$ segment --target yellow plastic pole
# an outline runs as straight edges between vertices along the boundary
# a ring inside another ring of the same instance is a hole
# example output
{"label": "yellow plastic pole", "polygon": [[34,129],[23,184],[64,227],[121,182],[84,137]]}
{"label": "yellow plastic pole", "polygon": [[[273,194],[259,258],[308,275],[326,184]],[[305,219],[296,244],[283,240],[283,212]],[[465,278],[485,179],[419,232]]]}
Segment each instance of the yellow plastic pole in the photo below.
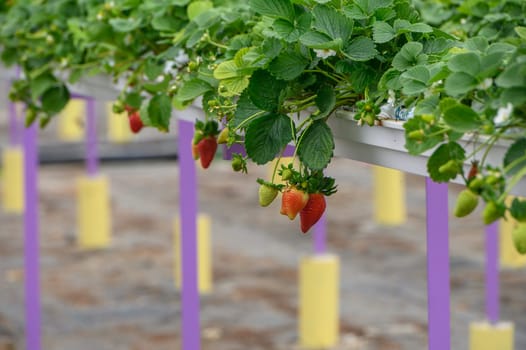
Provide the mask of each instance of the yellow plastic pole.
{"label": "yellow plastic pole", "polygon": [[492,325],[487,322],[478,322],[470,324],[470,350],[514,350],[514,327],[513,323],[505,322],[500,322],[494,325]]}
{"label": "yellow plastic pole", "polygon": [[299,282],[299,334],[300,346],[304,348],[311,349],[329,348],[335,346],[339,340],[339,260],[337,256],[328,254],[305,257],[300,261]]}
{"label": "yellow plastic pole", "polygon": [[130,128],[128,118],[126,113],[122,113],[118,114],[114,113],[112,109],[112,103],[107,103],[106,107],[108,126],[108,139],[113,142],[118,143],[124,143],[130,141],[133,135]]}
{"label": "yellow plastic pole", "polygon": [[65,108],[59,116],[58,121],[58,136],[60,140],[67,141],[81,141],[84,136],[84,125],[86,105],[84,99],[71,99],[68,103]]}
{"label": "yellow plastic pole", "polygon": [[78,243],[81,248],[90,249],[107,248],[111,242],[111,213],[109,195],[109,182],[107,178],[103,176],[91,177],[83,176],[79,178],[77,185],[78,205],[77,211],[78,219]]}
{"label": "yellow plastic pole", "polygon": [[[501,220],[499,224],[500,266],[503,268],[518,268],[526,266],[526,255],[522,255],[517,252],[512,239],[512,232],[517,224],[516,220],[508,216],[507,220]],[[506,204],[509,206],[514,198],[513,196],[509,196],[506,200]]]}
{"label": "yellow plastic pole", "polygon": [[404,173],[397,170],[378,166],[373,166],[374,188],[374,217],[376,222],[383,225],[400,225],[406,222],[407,216],[406,209],[405,186],[405,180]]}
{"label": "yellow plastic pole", "polygon": [[[198,278],[198,289],[201,294],[206,294],[212,292],[212,263],[211,240],[211,218],[205,214],[199,214],[197,220],[197,234]],[[178,216],[174,221],[174,269],[175,285],[177,289],[182,289],[181,248],[181,237],[180,220]]]}
{"label": "yellow plastic pole", "polygon": [[3,168],[3,179],[2,183],[3,187],[2,194],[3,192],[3,206],[5,211],[10,213],[21,214],[24,210],[24,173],[23,168],[24,160],[22,148],[16,147],[10,147],[5,149],[4,149],[2,158]]}

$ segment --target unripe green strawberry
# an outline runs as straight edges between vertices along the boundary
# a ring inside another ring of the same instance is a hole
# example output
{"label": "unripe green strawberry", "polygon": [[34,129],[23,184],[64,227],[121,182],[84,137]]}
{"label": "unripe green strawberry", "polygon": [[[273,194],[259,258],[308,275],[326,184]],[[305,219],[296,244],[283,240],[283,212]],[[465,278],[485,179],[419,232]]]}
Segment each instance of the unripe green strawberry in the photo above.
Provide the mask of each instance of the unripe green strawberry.
{"label": "unripe green strawberry", "polygon": [[36,111],[33,109],[27,109],[26,111],[25,126],[28,127],[36,120],[37,116],[38,116]]}
{"label": "unripe green strawberry", "polygon": [[223,144],[227,143],[229,135],[229,129],[230,128],[226,127],[219,133],[217,140],[218,144]]}
{"label": "unripe green strawberry", "polygon": [[497,220],[503,215],[504,211],[503,209],[494,202],[488,202],[486,206],[483,211],[482,215],[483,221],[485,225],[488,225]]}
{"label": "unripe green strawberry", "polygon": [[282,180],[285,181],[289,180],[291,179],[293,174],[292,170],[287,168],[282,171]]}
{"label": "unripe green strawberry", "polygon": [[236,157],[232,159],[231,165],[233,170],[237,172],[241,171],[243,168],[243,159],[240,158],[240,157]]}
{"label": "unripe green strawberry", "polygon": [[278,192],[277,188],[270,186],[266,184],[262,184],[259,188],[258,195],[259,193],[259,204],[263,207],[269,206],[274,200],[277,196]]}
{"label": "unripe green strawberry", "polygon": [[428,123],[431,123],[435,121],[435,119],[434,115],[430,114],[423,114],[419,117],[421,117],[421,119]]}
{"label": "unripe green strawberry", "polygon": [[468,215],[475,210],[478,204],[479,199],[477,195],[469,189],[465,189],[458,194],[454,215],[457,217],[463,217]]}
{"label": "unripe green strawberry", "polygon": [[480,177],[476,176],[475,178],[470,181],[468,185],[469,189],[477,193],[482,190],[484,184],[484,180]]}
{"label": "unripe green strawberry", "polygon": [[526,224],[520,223],[512,232],[512,237],[514,245],[517,251],[521,254],[526,254]]}
{"label": "unripe green strawberry", "polygon": [[124,104],[122,101],[118,100],[113,104],[112,109],[112,111],[117,114],[123,113],[125,111]]}
{"label": "unripe green strawberry", "polygon": [[409,132],[407,135],[408,139],[421,141],[422,140],[424,139],[424,131],[421,129],[417,129],[419,130],[414,130]]}
{"label": "unripe green strawberry", "polygon": [[442,174],[450,176],[455,176],[459,171],[459,167],[460,169],[458,162],[455,160],[449,160],[448,162],[439,167],[438,171]]}
{"label": "unripe green strawberry", "polygon": [[369,126],[373,126],[374,125],[376,120],[376,116],[372,113],[366,113],[364,117],[363,116],[363,121],[369,125]]}

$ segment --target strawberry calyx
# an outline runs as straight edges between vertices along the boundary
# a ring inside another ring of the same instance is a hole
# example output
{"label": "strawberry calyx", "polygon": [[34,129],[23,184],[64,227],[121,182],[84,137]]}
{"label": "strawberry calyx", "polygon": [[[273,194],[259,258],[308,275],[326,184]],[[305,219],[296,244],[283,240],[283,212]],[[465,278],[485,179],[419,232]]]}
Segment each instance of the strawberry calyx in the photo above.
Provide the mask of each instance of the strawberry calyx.
{"label": "strawberry calyx", "polygon": [[216,138],[219,133],[219,126],[218,122],[214,120],[210,120],[206,121],[197,120],[194,127],[195,127],[195,131],[196,133],[200,132],[202,134],[203,138],[208,137],[212,137]]}
{"label": "strawberry calyx", "polygon": [[286,167],[282,167],[280,173],[283,180],[283,173],[287,179],[288,178],[287,182],[290,186],[294,186],[310,194],[313,193],[320,193],[326,196],[329,196],[333,194],[337,191],[337,187],[335,184],[335,179],[330,177],[325,176],[321,170],[314,171],[310,171],[307,169],[302,173],[292,168],[292,164]]}

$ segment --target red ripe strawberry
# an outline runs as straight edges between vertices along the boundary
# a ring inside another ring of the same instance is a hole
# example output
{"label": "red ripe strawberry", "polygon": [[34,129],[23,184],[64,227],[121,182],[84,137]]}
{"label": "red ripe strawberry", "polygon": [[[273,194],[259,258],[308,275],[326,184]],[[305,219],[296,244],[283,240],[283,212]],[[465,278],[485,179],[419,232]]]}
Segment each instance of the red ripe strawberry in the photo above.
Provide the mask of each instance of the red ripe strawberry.
{"label": "red ripe strawberry", "polygon": [[297,215],[306,205],[309,197],[308,194],[294,187],[290,187],[283,192],[282,199],[282,204],[281,208],[280,213],[289,217],[290,220],[293,220]]}
{"label": "red ripe strawberry", "polygon": [[300,213],[301,227],[301,232],[305,233],[320,219],[324,212],[326,208],[326,203],[324,194],[319,193],[312,193],[314,194],[309,194],[309,198],[307,203]]}
{"label": "red ripe strawberry", "polygon": [[197,144],[197,148],[202,167],[205,169],[208,168],[214,157],[218,146],[216,138],[211,136],[209,136],[204,138]]}
{"label": "red ripe strawberry", "polygon": [[129,121],[132,132],[137,133],[143,128],[143,123],[138,112],[134,112],[129,115]]}

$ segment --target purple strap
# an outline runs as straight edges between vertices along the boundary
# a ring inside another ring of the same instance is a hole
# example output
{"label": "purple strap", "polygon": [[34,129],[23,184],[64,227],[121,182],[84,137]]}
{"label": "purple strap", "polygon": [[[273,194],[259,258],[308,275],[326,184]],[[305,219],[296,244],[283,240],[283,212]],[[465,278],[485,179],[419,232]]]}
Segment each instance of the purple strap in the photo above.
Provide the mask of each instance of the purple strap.
{"label": "purple strap", "polygon": [[314,227],[313,244],[315,254],[324,254],[326,251],[326,215],[325,213],[315,225]]}
{"label": "purple strap", "polygon": [[86,169],[89,176],[96,176],[98,172],[99,168],[98,157],[97,136],[96,113],[95,106],[95,102],[94,98],[90,97],[85,97],[86,103]]}
{"label": "purple strap", "polygon": [[246,157],[246,152],[244,147],[240,144],[234,144],[230,147],[223,145],[223,159],[226,160],[231,160],[233,156],[233,154],[241,154]]}
{"label": "purple strap", "polygon": [[486,313],[488,321],[492,324],[496,324],[499,320],[499,283],[498,260],[498,222],[486,226]]}
{"label": "purple strap", "polygon": [[34,122],[31,127],[24,129],[24,151],[25,187],[24,234],[25,284],[26,344],[27,342],[27,349],[36,350],[40,350],[41,346],[40,323],[40,313],[41,309],[40,302],[39,269],[39,227],[38,206],[37,171],[38,167],[37,144],[37,126]]}
{"label": "purple strap", "polygon": [[428,310],[428,332],[429,350],[450,350],[450,280],[448,226],[448,188],[447,184],[438,184],[434,182],[429,178],[426,178],[427,234]]}
{"label": "purple strap", "polygon": [[199,317],[200,303],[198,291],[197,272],[197,236],[196,231],[197,197],[197,191],[195,161],[192,156],[191,146],[194,130],[194,125],[192,122],[179,119],[178,123],[179,135],[178,140],[180,176],[179,182],[180,192],[180,206],[182,253],[182,350],[200,350],[200,321]]}

